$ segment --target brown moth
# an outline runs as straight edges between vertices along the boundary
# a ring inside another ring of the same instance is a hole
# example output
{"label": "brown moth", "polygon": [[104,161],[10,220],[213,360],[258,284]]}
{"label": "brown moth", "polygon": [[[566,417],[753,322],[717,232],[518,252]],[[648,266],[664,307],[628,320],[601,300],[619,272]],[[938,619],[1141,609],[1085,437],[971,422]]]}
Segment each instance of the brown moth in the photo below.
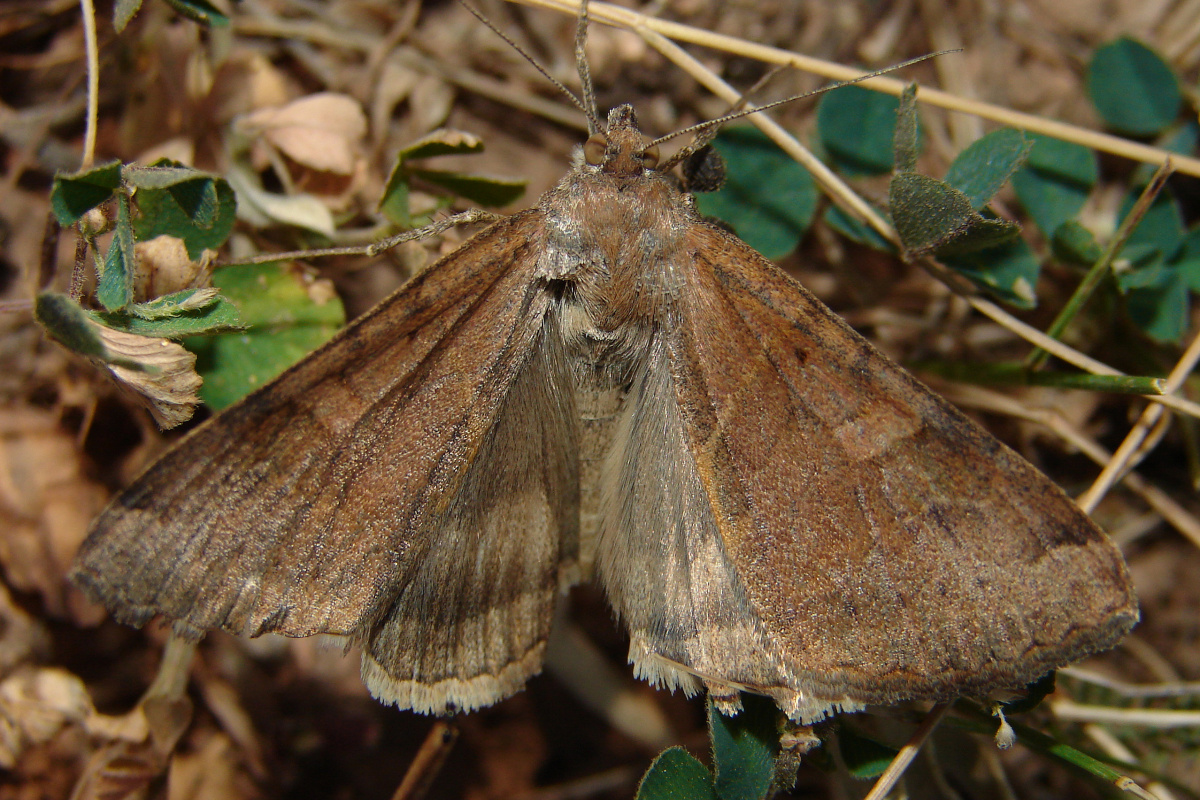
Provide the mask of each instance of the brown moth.
{"label": "brown moth", "polygon": [[796,722],[909,698],[942,699],[1027,684],[1053,668],[1113,646],[1139,618],[1127,569],[1117,549],[1057,486],[879,352],[791,278],[734,236],[703,220],[645,143],[630,106],[619,106],[597,125],[565,178],[532,208],[496,223],[438,262],[276,380],[192,432],[102,512],[80,552],[71,577],[124,621],[138,625],[161,613],[190,639],[214,628],[248,636],[338,634],[363,643],[362,675],[377,699],[425,713],[478,709],[514,693],[540,671],[557,595],[572,584],[595,573],[631,637],[629,659],[639,677],[690,693],[704,686],[726,712],[736,710],[739,689],[769,695]]}

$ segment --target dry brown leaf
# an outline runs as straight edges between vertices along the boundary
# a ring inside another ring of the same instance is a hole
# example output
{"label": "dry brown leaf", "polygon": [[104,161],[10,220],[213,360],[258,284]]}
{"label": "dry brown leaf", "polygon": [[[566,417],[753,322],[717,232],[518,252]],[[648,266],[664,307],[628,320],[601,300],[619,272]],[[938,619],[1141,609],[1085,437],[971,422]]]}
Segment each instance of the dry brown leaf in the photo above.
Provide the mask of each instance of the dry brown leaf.
{"label": "dry brown leaf", "polygon": [[289,79],[262,53],[247,49],[237,49],[223,62],[214,77],[207,104],[213,116],[213,124],[225,125],[242,115],[250,113],[258,109],[279,107],[287,103],[291,95]]}
{"label": "dry brown leaf", "polygon": [[409,98],[421,75],[410,67],[393,60],[384,62],[374,86],[369,106],[372,137],[377,142],[386,141],[397,106]]}
{"label": "dry brown leaf", "polygon": [[367,130],[367,119],[358,102],[346,95],[328,92],[302,98],[282,107],[262,109],[239,119],[235,130],[249,141],[251,163],[257,171],[274,167],[290,193],[304,192],[317,198],[333,211],[348,209],[358,187],[366,181],[367,163],[364,141]]}
{"label": "dry brown leaf", "polygon": [[199,259],[194,261],[189,258],[185,241],[171,235],[161,235],[153,239],[135,244],[134,296],[135,302],[142,302],[182,290],[208,286],[211,282],[211,266],[217,255],[216,251],[206,249]]}
{"label": "dry brown leaf", "polygon": [[72,793],[71,800],[139,800],[148,796],[148,788],[162,773],[167,765],[166,759],[158,752],[150,742],[132,743],[123,741],[111,744],[94,753],[88,762]]}
{"label": "dry brown leaf", "polygon": [[[239,123],[240,130],[259,136],[262,141],[300,165],[318,171],[350,176],[362,156],[362,142],[367,130],[367,120],[358,102],[346,95],[327,92],[304,97],[280,108],[262,109],[243,118]],[[270,162],[259,158],[255,166],[264,167]]]}
{"label": "dry brown leaf", "polygon": [[11,769],[26,748],[49,741],[66,725],[82,723],[93,711],[90,698],[82,682],[77,676],[58,668],[30,668],[18,672],[0,683],[0,766]]}
{"label": "dry brown leaf", "polygon": [[74,436],[61,428],[56,413],[28,407],[0,408],[0,562],[11,585],[23,591],[38,592],[51,616],[61,617],[70,614],[80,623],[90,624],[100,620],[103,612],[69,587],[64,577],[91,521],[107,500],[107,490],[87,477]]}
{"label": "dry brown leaf", "polygon": [[41,622],[28,614],[14,603],[10,593],[4,585],[0,583],[0,676],[6,676],[19,666],[42,654],[49,648],[49,633]]}
{"label": "dry brown leaf", "polygon": [[152,164],[163,159],[177,162],[194,167],[196,159],[196,146],[194,141],[186,136],[179,135],[157,143],[140,152],[134,161],[140,164]]}
{"label": "dry brown leaf", "polygon": [[140,704],[128,713],[116,716],[94,713],[85,720],[85,727],[89,736],[108,741],[123,741],[131,743],[138,743],[146,741],[149,735],[149,723]]}
{"label": "dry brown leaf", "polygon": [[189,420],[200,402],[197,392],[203,382],[195,370],[196,356],[179,345],[165,338],[141,336],[119,331],[96,324],[94,328],[105,346],[109,358],[126,360],[137,364],[138,368],[106,362],[101,362],[116,378],[119,384],[133,391],[133,397],[150,411],[160,428],[168,429]]}
{"label": "dry brown leaf", "polygon": [[453,87],[442,79],[432,76],[422,76],[417,80],[409,98],[409,124],[421,132],[432,130],[445,123],[449,115],[456,95]]}
{"label": "dry brown leaf", "polygon": [[146,791],[163,773],[171,762],[176,744],[192,721],[192,702],[180,693],[168,696],[153,693],[153,687],[143,701],[127,714],[117,717],[110,717],[93,712],[82,722],[91,737],[105,739],[108,743],[92,753],[76,784],[72,800],[121,800],[146,796]]}
{"label": "dry brown leaf", "polygon": [[235,688],[226,681],[213,677],[208,677],[200,681],[200,687],[206,705],[219,722],[223,730],[236,742],[242,753],[245,761],[255,774],[263,774],[265,770],[261,745],[252,720],[242,704]]}
{"label": "dry brown leaf", "polygon": [[192,754],[180,754],[173,759],[168,778],[167,800],[241,800],[258,796],[251,783],[246,778],[241,768],[239,755],[233,741],[222,733],[216,733]]}

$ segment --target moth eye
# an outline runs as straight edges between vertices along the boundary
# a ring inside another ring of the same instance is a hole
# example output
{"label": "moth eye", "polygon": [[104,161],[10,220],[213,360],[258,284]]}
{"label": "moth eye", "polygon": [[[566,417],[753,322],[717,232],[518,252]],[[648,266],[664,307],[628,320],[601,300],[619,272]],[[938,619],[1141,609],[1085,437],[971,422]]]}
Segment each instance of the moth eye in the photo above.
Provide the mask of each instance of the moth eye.
{"label": "moth eye", "polygon": [[660,156],[658,145],[653,145],[642,151],[641,156],[643,167],[647,169],[653,169],[658,165]]}
{"label": "moth eye", "polygon": [[586,162],[591,165],[596,166],[603,163],[605,154],[607,149],[607,139],[605,135],[601,133],[597,133],[590,136],[584,145],[583,149]]}

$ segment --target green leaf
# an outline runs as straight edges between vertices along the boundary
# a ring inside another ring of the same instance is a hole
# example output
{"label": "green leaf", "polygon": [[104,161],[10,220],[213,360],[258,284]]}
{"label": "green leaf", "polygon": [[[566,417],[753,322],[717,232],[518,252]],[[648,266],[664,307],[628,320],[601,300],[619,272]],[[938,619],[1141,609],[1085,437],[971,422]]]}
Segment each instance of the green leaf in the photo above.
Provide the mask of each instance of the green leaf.
{"label": "green leaf", "polygon": [[1093,151],[1081,145],[1064,141],[1038,133],[1025,132],[1024,136],[1033,141],[1033,147],[1030,151],[1026,163],[1027,167],[1089,190],[1095,186],[1099,175],[1097,160]]}
{"label": "green leaf", "polygon": [[119,33],[123,31],[128,24],[141,8],[142,0],[117,0],[114,6],[113,19],[114,29]]}
{"label": "green leaf", "polygon": [[[1168,131],[1156,142],[1156,146],[1169,152],[1190,156],[1195,150],[1200,142],[1200,122],[1194,116],[1185,118],[1184,123]],[[1140,167],[1147,167],[1151,173],[1158,167],[1150,164],[1144,164]],[[1149,180],[1148,176],[1145,180]]]}
{"label": "green leaf", "polygon": [[931,253],[944,257],[970,253],[1002,244],[1019,236],[1019,225],[982,215],[976,210],[991,198],[1026,153],[1026,147],[1008,134],[984,140],[964,152],[963,164],[956,161],[951,173],[958,183],[965,184],[971,193],[964,192],[947,181],[941,181],[915,172],[917,135],[916,86],[912,85],[906,88],[901,98],[895,134],[894,149],[897,169],[889,185],[889,203],[894,225],[906,252],[914,256]]}
{"label": "green leaf", "polygon": [[161,189],[201,179],[212,181],[216,176],[195,169],[168,159],[161,159],[148,166],[130,166],[125,168],[122,176],[128,185],[137,189]]}
{"label": "green leaf", "polygon": [[1034,143],[1026,165],[1012,175],[1012,184],[1020,201],[1045,237],[1051,238],[1060,225],[1076,216],[1086,201],[1098,178],[1098,166],[1094,152],[1077,144],[1062,141],[1038,134],[1026,134]]}
{"label": "green leaf", "polygon": [[906,250],[913,255],[932,253],[945,257],[977,251],[1009,241],[1019,235],[1019,227],[1011,222],[986,218],[975,211],[967,195],[934,178],[913,172],[897,172],[889,185],[889,199],[895,227]]}
{"label": "green leaf", "polygon": [[410,182],[414,175],[485,207],[499,207],[512,203],[524,194],[527,182],[521,180],[411,167],[409,161],[438,156],[476,153],[482,151],[484,146],[482,140],[470,134],[456,130],[440,129],[404,148],[399,152],[384,189],[378,208],[390,221],[408,230],[416,226],[417,222],[409,205]]}
{"label": "green leaf", "polygon": [[242,329],[238,308],[226,298],[207,290],[192,289],[164,296],[148,303],[127,306],[119,312],[94,313],[93,317],[108,327],[140,335],[176,339],[192,336],[218,334]]}
{"label": "green leaf", "polygon": [[817,203],[816,187],[809,173],[789,157],[762,133],[753,127],[737,127],[724,130],[713,144],[725,161],[727,168],[725,185],[718,191],[694,196],[701,214],[718,218],[729,224],[744,241],[768,258],[778,259],[794,250],[813,218]]}
{"label": "green leaf", "polygon": [[127,184],[148,194],[153,190],[167,190],[178,207],[197,228],[210,229],[216,222],[219,206],[218,189],[219,177],[168,160],[163,159],[147,167],[126,168],[124,175]]}
{"label": "green leaf", "polygon": [[727,171],[725,162],[721,155],[710,144],[704,146],[688,155],[680,164],[680,172],[687,191],[692,194],[718,191],[725,184]]}
{"label": "green leaf", "polygon": [[314,298],[312,283],[304,273],[292,265],[276,263],[218,269],[213,276],[214,286],[240,309],[240,323],[250,328],[240,333],[188,340],[186,345],[198,355],[197,369],[204,376],[201,398],[214,410],[226,407],[270,380],[333,336],[344,323],[344,309],[336,296]]}
{"label": "green leaf", "polygon": [[192,288],[161,296],[147,302],[135,304],[128,307],[129,312],[140,319],[149,320],[163,319],[179,315],[190,311],[204,309],[219,303],[222,299],[214,288]]}
{"label": "green leaf", "polygon": [[87,212],[112,198],[121,186],[122,166],[120,162],[111,162],[106,164],[68,175],[59,174],[55,177],[51,192],[51,203],[53,212],[60,225],[67,227],[74,224]]}
{"label": "green leaf", "polygon": [[988,134],[974,142],[955,158],[944,178],[944,182],[960,191],[969,198],[972,209],[979,210],[986,206],[1020,166],[1024,163],[1035,144],[1021,132],[1013,129],[1001,129]]}
{"label": "green leaf", "polygon": [[894,161],[893,138],[899,105],[897,98],[857,86],[846,86],[825,93],[819,102],[817,118],[819,137],[824,148],[842,168],[855,173],[882,174],[892,170]]}
{"label": "green leaf", "polygon": [[44,293],[37,296],[35,303],[34,314],[36,320],[51,337],[72,351],[89,357],[102,358],[106,355],[106,349],[86,311],[73,300],[65,295],[54,293]]}
{"label": "green leaf", "polygon": [[702,763],[681,747],[676,746],[663,751],[652,763],[642,779],[636,795],[636,800],[719,800],[713,782],[712,776]]}
{"label": "green leaf", "polygon": [[[1164,190],[1155,199],[1130,235],[1122,252],[1123,257],[1134,258],[1130,253],[1138,252],[1137,248],[1146,248],[1161,255],[1163,260],[1173,260],[1185,241],[1185,228],[1181,209],[1169,190]],[[1119,220],[1124,220],[1137,202],[1138,196],[1137,192],[1131,192],[1123,198],[1119,213]],[[1145,256],[1141,256],[1138,260],[1144,260]]]}
{"label": "green leaf", "polygon": [[[169,185],[167,191],[178,207],[196,228],[203,231],[211,231],[217,223],[218,218],[222,216],[220,205],[218,182],[211,179],[195,179]],[[229,195],[233,204],[225,211],[226,221],[232,220],[236,212],[236,199],[230,188]]]}
{"label": "green leaf", "polygon": [[880,251],[894,254],[896,250],[892,243],[882,237],[878,232],[863,221],[849,214],[836,205],[830,204],[824,214],[824,221],[829,227],[854,241]]}
{"label": "green leaf", "polygon": [[743,711],[734,717],[726,717],[717,710],[710,700],[708,707],[708,722],[712,744],[717,794],[724,800],[761,800],[767,796],[773,782],[775,762],[779,747],[778,712],[774,702],[767,698],[743,694]]}
{"label": "green leaf", "polygon": [[1103,256],[1103,249],[1093,233],[1076,220],[1072,219],[1064,222],[1055,229],[1051,244],[1055,257],[1068,263],[1089,266],[1097,262]]}
{"label": "green leaf", "polygon": [[1128,243],[1121,254],[1121,258],[1116,266],[1118,270],[1123,269],[1136,269],[1153,265],[1164,261],[1163,255],[1159,248],[1152,243]]}
{"label": "green leaf", "polygon": [[1088,91],[1093,103],[1109,127],[1123,134],[1134,136],[1151,136],[1160,132],[1174,121],[1179,113],[1183,99],[1178,82],[1170,68],[1156,52],[1134,39],[1121,37],[1097,50],[1088,68],[1087,81]]}
{"label": "green leaf", "polygon": [[1030,309],[1036,306],[1035,286],[1040,272],[1040,264],[1034,252],[1023,239],[1017,238],[999,246],[968,254],[943,258],[944,263],[965,276],[993,296],[1019,308]]}
{"label": "green leaf", "polygon": [[1185,276],[1175,265],[1158,261],[1147,266],[1119,272],[1117,276],[1118,284],[1125,294],[1127,311],[1134,323],[1151,338],[1161,342],[1179,342],[1187,328],[1189,304],[1188,282]]}
{"label": "green leaf", "polygon": [[467,132],[448,129],[438,129],[400,150],[398,154],[397,163],[445,155],[456,155],[478,153],[484,151],[484,143],[480,138]]}
{"label": "green leaf", "polygon": [[497,207],[507,205],[520,198],[524,193],[527,184],[525,180],[466,174],[448,171],[413,169],[412,174],[485,207]]}
{"label": "green leaf", "polygon": [[1200,292],[1200,258],[1191,258],[1189,259],[1183,259],[1173,262],[1174,266],[1179,272],[1182,278],[1193,292]]}
{"label": "green leaf", "polygon": [[[1176,123],[1156,137],[1155,146],[1160,149],[1190,157],[1197,149],[1200,139],[1200,122],[1193,116],[1189,116],[1180,124]],[[1146,185],[1151,181],[1158,168],[1158,164],[1140,163],[1127,181],[1132,185]]]}
{"label": "green leaf", "polygon": [[189,19],[205,25],[219,27],[229,25],[229,18],[225,15],[215,6],[205,0],[166,0],[167,4],[171,6],[176,12]]}
{"label": "green leaf", "polygon": [[844,725],[838,728],[839,748],[844,762],[851,776],[857,779],[866,780],[879,777],[899,752],[895,749],[859,734],[849,727]]}
{"label": "green leaf", "polygon": [[133,231],[130,223],[129,202],[126,195],[118,195],[118,213],[113,237],[101,268],[96,291],[96,299],[108,311],[124,308],[132,299],[132,273],[135,261]]}
{"label": "green leaf", "polygon": [[908,84],[902,92],[897,112],[893,138],[894,170],[898,172],[912,172],[916,171],[920,145],[919,130],[919,118],[917,113],[916,98],[917,89],[916,84]]}
{"label": "green leaf", "polygon": [[1200,225],[1191,229],[1185,237],[1176,255],[1176,265],[1193,291],[1200,292]]}
{"label": "green leaf", "polygon": [[217,249],[227,240],[236,218],[236,196],[229,183],[223,179],[192,170],[169,167],[143,168],[137,172],[137,179],[141,185],[136,195],[140,215],[136,227],[138,241],[147,241],[163,234],[174,236],[184,241],[190,259],[198,259],[205,249]]}
{"label": "green leaf", "polygon": [[414,228],[409,205],[410,183],[410,173],[405,167],[403,160],[398,158],[389,176],[377,208],[388,220],[406,230]]}

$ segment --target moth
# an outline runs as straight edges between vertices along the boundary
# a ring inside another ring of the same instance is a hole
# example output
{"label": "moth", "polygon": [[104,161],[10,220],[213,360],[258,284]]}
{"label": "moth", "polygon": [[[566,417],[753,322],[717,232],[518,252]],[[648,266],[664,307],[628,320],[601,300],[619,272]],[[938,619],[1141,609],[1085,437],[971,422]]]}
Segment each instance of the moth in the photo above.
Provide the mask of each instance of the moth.
{"label": "moth", "polygon": [[580,579],[596,576],[630,636],[629,660],[639,678],[690,693],[705,688],[724,712],[736,712],[740,690],[768,695],[796,722],[912,698],[940,699],[1025,685],[1055,667],[1113,646],[1139,618],[1129,574],[1119,551],[1055,484],[879,352],[800,285],[729,232],[703,219],[640,132],[631,106],[617,106],[599,123],[583,69],[591,133],[567,174],[536,206],[493,224],[415,278],[282,376],[193,431],[116,498],[94,523],[71,577],[123,622],[139,625],[161,613],[189,639],[215,628],[246,636],[337,634],[361,643],[363,680],[379,701],[437,715],[486,707],[519,690],[541,669],[556,597]]}

